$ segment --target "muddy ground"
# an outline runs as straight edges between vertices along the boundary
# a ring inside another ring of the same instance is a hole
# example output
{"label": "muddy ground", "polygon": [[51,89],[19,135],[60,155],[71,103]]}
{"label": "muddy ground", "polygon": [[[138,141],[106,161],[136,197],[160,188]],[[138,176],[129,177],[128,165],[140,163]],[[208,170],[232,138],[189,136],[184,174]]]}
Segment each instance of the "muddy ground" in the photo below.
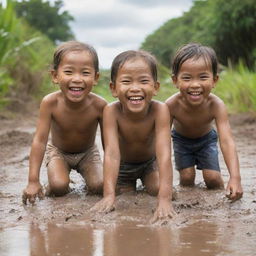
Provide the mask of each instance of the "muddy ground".
{"label": "muddy ground", "polygon": [[[14,118],[8,118],[3,113],[0,117],[0,245],[0,255],[97,255],[111,255],[115,256],[132,255],[145,255],[149,256],[158,255],[197,255],[246,255],[251,256],[256,255],[256,136],[256,117],[248,114],[230,116],[231,124],[239,155],[244,195],[242,199],[234,203],[230,203],[222,190],[212,191],[206,190],[200,171],[197,172],[196,188],[180,188],[178,184],[178,173],[174,171],[174,186],[177,192],[173,204],[178,216],[168,223],[163,223],[153,226],[148,223],[156,204],[156,199],[142,192],[124,194],[118,197],[116,210],[108,215],[93,213],[88,210],[101,198],[87,194],[84,182],[76,172],[71,172],[72,184],[72,192],[61,198],[49,198],[36,202],[36,206],[24,206],[21,201],[21,194],[27,183],[29,150],[35,128],[36,120],[36,115],[19,115]],[[220,159],[223,178],[226,185],[229,176],[220,153]],[[44,165],[41,170],[41,184],[47,184],[46,170]]]}

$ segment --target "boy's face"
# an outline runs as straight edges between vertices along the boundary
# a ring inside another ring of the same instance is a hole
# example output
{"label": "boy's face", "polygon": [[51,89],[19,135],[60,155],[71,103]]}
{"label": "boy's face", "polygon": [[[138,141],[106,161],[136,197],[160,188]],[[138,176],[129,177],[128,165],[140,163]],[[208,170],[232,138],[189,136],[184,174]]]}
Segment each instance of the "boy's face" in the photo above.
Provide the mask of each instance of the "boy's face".
{"label": "boy's face", "polygon": [[86,51],[72,51],[65,54],[62,58],[58,67],[57,71],[52,71],[52,79],[54,83],[59,84],[60,88],[67,99],[73,102],[79,102],[83,100],[88,94],[92,88],[97,82],[99,75],[98,73],[95,74],[93,59],[90,53]]}
{"label": "boy's face", "polygon": [[218,80],[218,76],[213,77],[212,68],[210,64],[206,62],[206,61],[202,56],[198,59],[189,59],[184,62],[181,66],[178,75],[172,77],[173,82],[180,91],[181,94],[186,102],[191,105],[199,105],[203,103],[208,97],[212,89],[215,85]]}
{"label": "boy's face", "polygon": [[157,90],[159,89],[159,83],[154,80],[149,65],[141,58],[135,58],[137,59],[132,59],[125,62],[118,71],[116,81],[109,84],[111,89],[113,97],[117,97],[122,104],[125,110],[132,112],[141,112],[147,108],[153,96],[157,94]]}

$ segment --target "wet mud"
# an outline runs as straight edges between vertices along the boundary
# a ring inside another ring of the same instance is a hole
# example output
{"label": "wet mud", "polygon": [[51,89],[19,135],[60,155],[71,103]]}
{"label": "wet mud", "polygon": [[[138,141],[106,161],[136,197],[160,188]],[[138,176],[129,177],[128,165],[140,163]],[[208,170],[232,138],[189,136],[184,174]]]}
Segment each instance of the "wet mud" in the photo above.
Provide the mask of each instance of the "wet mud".
{"label": "wet mud", "polygon": [[[34,206],[22,204],[21,194],[27,183],[29,151],[35,129],[36,116],[19,117],[12,119],[0,118],[0,247],[1,255],[69,255],[118,256],[135,255],[148,256],[159,255],[163,256],[172,255],[182,256],[191,255],[246,255],[250,256],[255,255],[256,245],[256,118],[249,115],[235,115],[230,117],[233,133],[237,146],[240,161],[242,181],[244,192],[243,198],[237,202],[231,203],[225,196],[225,191],[219,190],[207,190],[202,179],[201,171],[197,171],[196,184],[195,188],[183,188],[178,185],[178,173],[174,171],[175,200],[173,204],[178,216],[168,222],[158,223],[152,226],[149,221],[155,208],[157,199],[146,194],[140,187],[136,193],[127,193],[117,197],[116,210],[108,214],[95,213],[89,210],[101,197],[87,194],[86,185],[78,173],[72,171],[71,176],[72,182],[71,186],[72,190],[69,194],[63,197],[49,197],[37,202]],[[223,178],[226,185],[229,176],[221,154],[220,159]],[[44,165],[41,170],[41,184],[47,184],[46,170]]]}

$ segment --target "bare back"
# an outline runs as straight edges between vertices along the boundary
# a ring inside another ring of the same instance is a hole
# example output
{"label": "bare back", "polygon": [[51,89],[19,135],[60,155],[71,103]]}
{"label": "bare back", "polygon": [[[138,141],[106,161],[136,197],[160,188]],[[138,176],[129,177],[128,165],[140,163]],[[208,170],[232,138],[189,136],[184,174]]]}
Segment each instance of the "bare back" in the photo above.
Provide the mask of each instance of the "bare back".
{"label": "bare back", "polygon": [[61,150],[72,153],[81,152],[85,151],[94,144],[96,132],[99,123],[102,124],[102,117],[103,109],[106,104],[105,100],[98,96],[90,92],[85,99],[79,106],[75,107],[71,107],[67,105],[61,92],[59,91],[49,95],[44,99],[47,103],[47,105],[51,114],[51,139],[53,144]]}
{"label": "bare back", "polygon": [[216,111],[219,105],[222,105],[222,101],[218,97],[213,94],[210,94],[207,100],[202,105],[194,107],[189,106],[185,104],[180,94],[181,93],[177,93],[170,97],[166,102],[170,112],[170,117],[174,127],[177,132],[182,135],[189,138],[197,138],[202,136],[208,133],[212,128],[212,124],[216,117]]}

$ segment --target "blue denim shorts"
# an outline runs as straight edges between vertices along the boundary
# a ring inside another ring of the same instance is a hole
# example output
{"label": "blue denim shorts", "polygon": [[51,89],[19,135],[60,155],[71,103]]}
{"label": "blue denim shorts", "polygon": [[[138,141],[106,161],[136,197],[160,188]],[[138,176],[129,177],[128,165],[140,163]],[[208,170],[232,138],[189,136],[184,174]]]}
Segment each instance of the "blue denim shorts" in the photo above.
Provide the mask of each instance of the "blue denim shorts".
{"label": "blue denim shorts", "polygon": [[218,149],[217,145],[218,137],[217,133],[213,128],[209,133],[201,137],[193,139],[185,137],[181,135],[174,130],[172,130],[173,145],[175,162],[175,166],[177,170],[181,170],[187,168],[195,166],[201,170],[206,169],[220,171],[218,156]]}

